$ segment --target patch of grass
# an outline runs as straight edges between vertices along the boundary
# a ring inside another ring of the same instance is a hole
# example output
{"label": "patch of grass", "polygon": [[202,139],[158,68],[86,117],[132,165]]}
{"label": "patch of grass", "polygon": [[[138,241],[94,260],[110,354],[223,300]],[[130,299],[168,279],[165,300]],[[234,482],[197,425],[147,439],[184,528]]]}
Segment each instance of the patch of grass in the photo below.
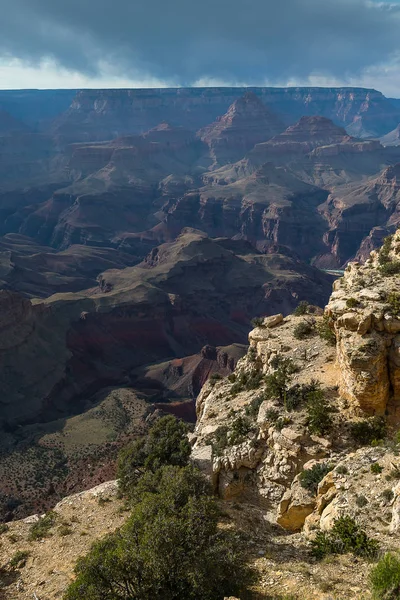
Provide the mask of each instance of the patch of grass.
{"label": "patch of grass", "polygon": [[371,473],[375,474],[375,475],[379,474],[383,471],[383,467],[378,464],[380,463],[372,463],[370,467]]}
{"label": "patch of grass", "polygon": [[323,319],[317,323],[316,328],[317,332],[321,339],[325,340],[328,344],[334,346],[336,343],[336,336],[333,329],[331,321],[327,315],[324,315]]}
{"label": "patch of grass", "polygon": [[318,531],[315,539],[311,542],[313,556],[320,559],[330,554],[341,554],[352,553],[357,556],[367,559],[372,559],[377,556],[379,547],[377,541],[367,536],[367,535],[352,518],[347,515],[336,520],[331,531],[327,532]]}
{"label": "patch of grass", "polygon": [[386,425],[385,420],[381,417],[375,417],[357,422],[352,424],[350,429],[352,437],[356,443],[362,446],[371,445],[374,440],[383,440],[386,436]]}
{"label": "patch of grass", "polygon": [[317,463],[310,469],[303,470],[300,475],[299,479],[301,486],[309,491],[315,495],[317,493],[318,485],[324,478],[332,469],[332,466],[327,463]]}
{"label": "patch of grass", "polygon": [[315,328],[314,324],[308,321],[302,321],[296,325],[293,331],[293,334],[296,339],[301,340],[311,336],[314,332]]}
{"label": "patch of grass", "polygon": [[42,539],[48,536],[52,527],[55,525],[57,519],[57,515],[54,511],[50,511],[38,521],[31,526],[29,534],[29,540],[37,540]]}
{"label": "patch of grass", "polygon": [[9,562],[9,566],[14,569],[19,569],[24,567],[30,554],[30,552],[29,551],[25,551],[19,550],[13,556],[10,560]]}
{"label": "patch of grass", "polygon": [[398,600],[400,596],[400,558],[395,553],[386,553],[372,570],[370,574],[370,584],[374,600]]}

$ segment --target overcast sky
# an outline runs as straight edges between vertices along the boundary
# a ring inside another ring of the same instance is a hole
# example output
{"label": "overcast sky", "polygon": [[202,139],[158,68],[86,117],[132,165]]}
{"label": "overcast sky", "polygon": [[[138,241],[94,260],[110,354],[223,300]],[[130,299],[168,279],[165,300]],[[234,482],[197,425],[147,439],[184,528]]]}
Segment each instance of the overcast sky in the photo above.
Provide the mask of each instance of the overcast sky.
{"label": "overcast sky", "polygon": [[117,87],[155,87],[169,85],[284,85],[288,84],[337,85],[360,85],[379,89],[389,96],[400,97],[400,1],[380,2],[369,0],[0,0],[0,88]]}

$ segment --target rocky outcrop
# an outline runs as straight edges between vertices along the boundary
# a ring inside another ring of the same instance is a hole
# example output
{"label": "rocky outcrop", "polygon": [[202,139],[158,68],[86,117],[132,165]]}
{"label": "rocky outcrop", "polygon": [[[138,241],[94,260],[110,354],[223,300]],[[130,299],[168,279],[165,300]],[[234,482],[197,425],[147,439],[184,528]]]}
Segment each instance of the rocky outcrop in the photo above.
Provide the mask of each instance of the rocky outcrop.
{"label": "rocky outcrop", "polygon": [[337,335],[337,351],[341,381],[341,393],[354,407],[371,414],[384,414],[388,407],[389,399],[395,408],[400,400],[398,348],[399,344],[400,322],[398,310],[398,275],[387,276],[390,265],[396,265],[400,255],[400,232],[399,230],[381,253],[373,252],[370,259],[363,265],[351,263],[346,270],[343,278],[335,282],[334,291],[326,310]]}
{"label": "rocky outcrop", "polygon": [[214,123],[199,131],[198,135],[210,148],[210,156],[213,161],[213,166],[236,162],[241,158],[258,143],[268,140],[284,129],[284,126],[277,116],[268,109],[254,93],[249,92],[232,104],[226,114],[221,117]]}

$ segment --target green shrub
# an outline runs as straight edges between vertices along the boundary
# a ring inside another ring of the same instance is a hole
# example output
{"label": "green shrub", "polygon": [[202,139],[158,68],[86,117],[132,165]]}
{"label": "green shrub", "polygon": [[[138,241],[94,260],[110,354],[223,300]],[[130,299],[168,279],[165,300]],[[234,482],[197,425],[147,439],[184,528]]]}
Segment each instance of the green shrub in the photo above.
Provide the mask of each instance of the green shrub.
{"label": "green shrub", "polygon": [[371,445],[374,440],[381,440],[385,438],[386,434],[386,425],[385,420],[381,417],[373,417],[373,418],[353,423],[350,428],[353,439],[360,445]]}
{"label": "green shrub", "polygon": [[328,403],[326,402],[323,390],[318,386],[315,387],[307,393],[306,398],[307,401],[306,410],[307,417],[306,418],[307,427],[311,434],[322,435],[329,431],[332,425],[332,420],[330,414],[331,409]]}
{"label": "green shrub", "polygon": [[9,526],[5,523],[1,523],[0,526],[0,535],[5,533],[9,531]]}
{"label": "green shrub", "polygon": [[365,507],[368,503],[368,502],[367,498],[363,495],[358,495],[356,498],[356,505],[360,508],[361,508]]}
{"label": "green shrub", "polygon": [[258,415],[260,407],[264,400],[264,396],[261,394],[252,399],[250,403],[245,409],[245,414],[250,417],[254,419],[256,419]]}
{"label": "green shrub", "polygon": [[216,500],[212,496],[208,484],[197,470],[192,467],[164,467],[155,473],[149,473],[140,480],[141,493],[126,524],[118,531],[95,543],[87,556],[79,559],[75,570],[76,579],[68,588],[63,600],[127,600],[131,598],[137,600],[213,600],[233,595],[243,597],[244,588],[249,580],[249,573],[241,557],[241,540],[231,532],[218,527],[220,515]]}
{"label": "green shrub", "polygon": [[380,266],[380,271],[383,276],[387,276],[387,277],[399,274],[400,272],[400,261],[390,261]]}
{"label": "green shrub", "polygon": [[267,421],[274,423],[279,419],[280,415],[279,411],[275,409],[271,408],[266,411],[266,417]]}
{"label": "green shrub", "polygon": [[400,314],[400,294],[396,292],[390,292],[387,297],[387,301],[390,306],[391,312],[394,316],[399,316]]}
{"label": "green shrub", "polygon": [[232,423],[228,435],[228,439],[229,445],[237,445],[245,441],[246,438],[252,429],[252,425],[250,420],[248,417],[239,415]]}
{"label": "green shrub", "polygon": [[228,431],[229,431],[227,426],[223,425],[223,426],[218,427],[218,429],[214,432],[211,443],[214,453],[219,456],[223,453],[224,449],[228,447]]}
{"label": "green shrub", "polygon": [[326,463],[316,463],[311,469],[304,470],[300,473],[299,479],[301,486],[311,492],[316,495],[319,483],[324,479],[324,477],[332,470],[332,466]]}
{"label": "green shrub", "polygon": [[296,316],[303,316],[307,314],[308,314],[310,304],[306,301],[301,301],[296,308],[293,313]]}
{"label": "green shrub", "polygon": [[370,574],[370,581],[374,600],[398,600],[400,597],[400,559],[396,554],[390,553],[386,553],[372,570]]}
{"label": "green shrub", "polygon": [[335,520],[332,531],[326,532],[319,531],[312,543],[312,554],[316,557],[320,559],[329,554],[341,554],[352,553],[357,556],[369,559],[376,558],[378,551],[378,544],[376,540],[369,538],[366,534],[351,517],[345,516]]}
{"label": "green shrub", "polygon": [[68,525],[66,524],[62,524],[58,529],[58,531],[59,535],[63,537],[66,536],[71,535],[73,532],[72,528]]}
{"label": "green shrub", "polygon": [[336,472],[341,475],[344,475],[348,474],[348,468],[344,465],[340,465],[336,468]]}
{"label": "green shrub", "polygon": [[346,302],[346,306],[349,308],[355,308],[359,305],[359,301],[357,299],[353,298],[348,298]]}
{"label": "green shrub", "polygon": [[301,340],[306,338],[310,336],[314,333],[315,328],[314,324],[311,323],[307,321],[302,321],[296,325],[293,331],[293,334],[296,339]]}
{"label": "green shrub", "polygon": [[228,377],[228,381],[232,383],[234,383],[236,380],[236,375],[235,373],[231,373]]}
{"label": "green shrub", "polygon": [[211,375],[209,379],[209,383],[213,386],[215,386],[216,382],[222,380],[222,376],[218,373],[215,373]]}
{"label": "green shrub", "polygon": [[37,540],[42,539],[49,536],[50,530],[55,524],[57,520],[58,516],[55,512],[50,511],[31,526],[29,534],[29,540]]}
{"label": "green shrub", "polygon": [[270,365],[276,370],[264,378],[267,386],[265,394],[267,398],[277,399],[286,407],[287,396],[291,381],[294,374],[298,369],[294,362],[289,358],[288,358],[277,355]]}
{"label": "green shrub", "polygon": [[252,319],[251,323],[254,328],[260,327],[263,326],[264,322],[264,317],[256,317]]}
{"label": "green shrub", "polygon": [[323,319],[317,323],[316,328],[318,333],[320,337],[324,340],[330,345],[336,345],[336,336],[332,327],[331,322],[328,316],[324,315]]}
{"label": "green shrub", "polygon": [[383,499],[387,502],[391,502],[393,500],[394,496],[394,492],[390,489],[385,489],[382,493],[382,495]]}
{"label": "green shrub", "polygon": [[19,550],[13,556],[10,560],[9,562],[9,566],[14,569],[19,569],[24,567],[30,554],[30,552],[29,551],[25,551]]}
{"label": "green shrub", "polygon": [[289,389],[287,393],[286,404],[286,409],[290,411],[294,410],[300,407],[303,403],[308,401],[309,399],[313,397],[313,393],[320,389],[320,384],[315,380],[311,380],[310,384],[297,384],[293,386]]}
{"label": "green shrub", "polygon": [[244,390],[250,391],[259,388],[264,378],[262,371],[258,368],[254,368],[251,372],[243,372],[236,375],[235,381],[231,387],[230,392],[233,397]]}
{"label": "green shrub", "polygon": [[147,436],[130,444],[120,452],[118,459],[117,475],[121,492],[127,495],[136,484],[138,479],[145,469],[154,471],[164,465],[169,464],[180,466],[185,466],[188,462],[191,451],[191,447],[187,437],[189,426],[170,414],[157,420],[154,425],[150,428]]}
{"label": "green shrub", "polygon": [[393,235],[388,235],[383,241],[383,243],[379,253],[378,260],[379,264],[382,266],[390,262],[390,258],[389,255],[393,238]]}
{"label": "green shrub", "polygon": [[276,420],[275,425],[276,429],[279,431],[291,424],[292,420],[288,417],[281,416]]}
{"label": "green shrub", "polygon": [[383,471],[383,467],[382,467],[377,463],[372,463],[370,467],[371,473],[375,474],[379,474]]}

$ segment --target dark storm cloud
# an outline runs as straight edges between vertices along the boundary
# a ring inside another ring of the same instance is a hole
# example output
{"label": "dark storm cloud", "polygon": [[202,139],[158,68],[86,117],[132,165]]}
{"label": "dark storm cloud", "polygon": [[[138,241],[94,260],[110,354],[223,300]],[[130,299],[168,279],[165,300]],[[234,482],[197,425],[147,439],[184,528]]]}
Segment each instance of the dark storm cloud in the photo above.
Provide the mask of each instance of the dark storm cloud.
{"label": "dark storm cloud", "polygon": [[280,81],[291,77],[304,78],[314,72],[335,77],[360,73],[364,68],[387,61],[400,52],[400,5],[384,3],[376,4],[366,0],[195,0],[65,0],[0,0],[0,6],[4,2],[0,24],[0,53],[35,63],[49,56],[63,66],[90,74],[96,74],[100,61],[112,62],[119,73],[126,75],[145,73],[163,79],[189,84],[202,77],[252,82],[261,80]]}

